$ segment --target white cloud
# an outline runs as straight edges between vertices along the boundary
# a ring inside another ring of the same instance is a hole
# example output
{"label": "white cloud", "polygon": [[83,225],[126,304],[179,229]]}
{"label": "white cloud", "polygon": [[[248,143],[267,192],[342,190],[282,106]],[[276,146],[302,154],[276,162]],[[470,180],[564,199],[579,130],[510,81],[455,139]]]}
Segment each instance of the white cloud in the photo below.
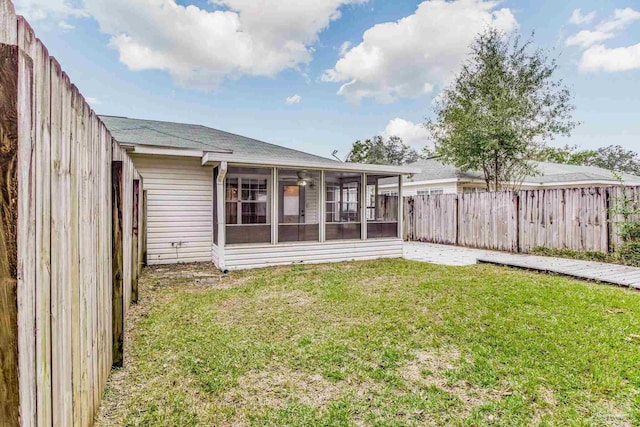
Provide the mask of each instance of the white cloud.
{"label": "white cloud", "polygon": [[75,29],[75,26],[63,20],[58,23],[58,27],[62,29],[63,31],[67,31]]}
{"label": "white cloud", "polygon": [[579,32],[573,36],[569,37],[566,41],[566,46],[580,46],[586,48],[594,44],[613,38],[614,34],[606,32],[598,31],[592,31],[584,30]]}
{"label": "white cloud", "polygon": [[624,71],[635,69],[640,69],[640,42],[638,44],[626,47],[612,48],[607,48],[601,45],[592,46],[584,52],[579,65],[581,71],[596,71],[600,70],[609,72]]}
{"label": "white cloud", "polygon": [[[29,19],[48,19],[54,16],[60,21],[69,16],[92,16],[98,23],[101,31],[111,36],[109,45],[118,51],[120,59],[130,70],[156,69],[167,71],[179,85],[208,89],[213,88],[226,78],[237,78],[243,76],[273,76],[286,69],[301,69],[311,62],[318,35],[341,16],[341,8],[346,5],[363,3],[368,0],[209,0],[215,11],[192,5],[183,6],[172,0],[17,0],[19,8]],[[70,1],[82,2],[82,7],[75,6]]]}
{"label": "white cloud", "polygon": [[359,3],[365,0],[217,0],[213,3],[221,9],[210,11],[192,5],[186,6],[179,5],[173,0],[114,0],[107,2],[100,0],[85,0],[86,7],[98,22],[102,31],[112,36],[110,45],[119,51],[120,60],[132,70],[155,69],[166,70],[179,85],[209,89],[215,87],[225,78],[237,78],[243,76],[273,76],[286,69],[299,69],[311,61],[318,34],[340,17],[340,6],[351,3]]}
{"label": "white cloud", "polygon": [[102,103],[97,98],[93,97],[86,97],[86,101],[92,106],[98,105]]}
{"label": "white cloud", "polygon": [[640,19],[640,12],[634,10],[630,8],[623,9],[618,9],[614,10],[614,16],[608,20],[601,23],[597,26],[597,30],[605,32],[611,32],[620,31],[626,28],[633,22]]}
{"label": "white cloud", "polygon": [[595,10],[585,15],[581,13],[583,12],[579,8],[574,10],[569,20],[569,22],[576,25],[589,24],[594,19],[596,15]]}
{"label": "white cloud", "polygon": [[601,22],[592,30],[583,30],[565,40],[567,46],[579,46],[584,50],[579,63],[579,69],[584,72],[601,70],[610,72],[630,70],[640,68],[640,44],[625,47],[611,48],[604,46],[603,42],[615,37],[635,21],[640,20],[640,12],[630,8],[616,9],[611,17]]}
{"label": "white cloud", "polygon": [[640,13],[630,8],[624,9],[616,9],[611,17],[602,21],[592,30],[583,30],[572,36],[566,39],[566,46],[579,46],[585,49],[593,45],[615,37],[617,33],[623,30],[636,20],[640,20]]}
{"label": "white cloud", "polygon": [[285,102],[288,104],[296,104],[300,103],[301,99],[302,99],[300,95],[296,94],[286,98]]}
{"label": "white cloud", "polygon": [[497,9],[498,1],[462,0],[454,2],[439,0],[428,0],[420,4],[415,13],[396,22],[389,22],[376,25],[364,32],[362,42],[346,51],[332,69],[326,70],[322,77],[322,81],[343,83],[337,94],[356,104],[363,98],[373,98],[382,103],[390,103],[401,97],[411,97],[430,92],[437,86],[447,82],[458,68],[468,52],[468,48],[475,36],[490,25],[507,32],[518,26],[515,18],[508,8]]}
{"label": "white cloud", "polygon": [[353,44],[349,41],[344,41],[340,47],[340,55],[343,56],[348,50],[352,45]]}
{"label": "white cloud", "polygon": [[381,134],[384,138],[388,138],[392,136],[397,136],[401,138],[404,143],[415,148],[421,148],[428,144],[428,131],[422,124],[418,124],[399,118],[391,119]]}
{"label": "white cloud", "polygon": [[32,22],[54,19],[62,19],[70,17],[82,17],[87,16],[86,11],[76,3],[66,0],[14,0],[16,11],[19,15],[23,15],[28,20]]}

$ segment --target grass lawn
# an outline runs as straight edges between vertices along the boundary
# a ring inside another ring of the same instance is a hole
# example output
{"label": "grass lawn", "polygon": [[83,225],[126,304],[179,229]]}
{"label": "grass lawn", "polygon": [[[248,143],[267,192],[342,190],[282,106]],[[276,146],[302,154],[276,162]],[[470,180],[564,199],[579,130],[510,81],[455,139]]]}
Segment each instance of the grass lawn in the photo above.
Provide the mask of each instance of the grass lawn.
{"label": "grass lawn", "polygon": [[640,292],[602,285],[484,265],[469,267],[446,267],[402,260],[379,261],[265,269],[234,273],[222,278],[207,264],[148,269],[140,281],[140,302],[128,319],[125,367],[112,373],[97,425],[180,425],[365,425],[388,426],[423,425],[640,425]]}

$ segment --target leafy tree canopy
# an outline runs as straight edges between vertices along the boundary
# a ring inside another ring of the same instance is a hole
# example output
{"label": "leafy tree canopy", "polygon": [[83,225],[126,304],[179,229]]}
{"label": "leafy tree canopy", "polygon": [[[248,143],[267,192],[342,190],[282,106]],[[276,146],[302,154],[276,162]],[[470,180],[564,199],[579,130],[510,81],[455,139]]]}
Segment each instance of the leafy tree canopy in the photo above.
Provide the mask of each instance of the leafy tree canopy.
{"label": "leafy tree canopy", "polygon": [[581,165],[596,166],[612,171],[640,175],[640,156],[637,152],[625,149],[618,145],[612,145],[600,148],[596,150],[579,150],[577,146],[572,146],[566,145],[563,147],[544,147],[536,158],[541,161],[548,161],[556,163]]}
{"label": "leafy tree canopy", "polygon": [[610,145],[596,150],[595,155],[590,159],[589,164],[617,172],[632,173],[630,174],[640,175],[640,157],[637,152],[625,149],[618,145]]}
{"label": "leafy tree canopy", "polygon": [[495,29],[489,29],[477,37],[471,47],[470,55],[452,84],[443,91],[435,108],[435,118],[426,123],[436,147],[436,153],[443,162],[452,164],[464,171],[478,170],[483,173],[488,189],[499,190],[507,183],[515,183],[536,172],[533,159],[555,135],[568,135],[577,124],[572,118],[574,107],[571,103],[571,94],[561,81],[554,80],[553,75],[557,67],[555,60],[550,60],[544,51],[532,48],[532,40],[522,43],[517,35],[507,36]]}
{"label": "leafy tree canopy", "polygon": [[392,136],[385,140],[382,136],[377,136],[363,141],[358,140],[354,142],[352,148],[348,161],[354,163],[363,163],[393,165],[402,165],[420,160],[421,156],[412,148],[403,143],[402,139],[396,136]]}
{"label": "leafy tree canopy", "polygon": [[535,157],[536,160],[541,161],[563,164],[580,165],[589,165],[591,161],[595,156],[597,152],[594,150],[579,150],[577,145],[569,146],[571,145],[567,145],[560,147],[544,146]]}

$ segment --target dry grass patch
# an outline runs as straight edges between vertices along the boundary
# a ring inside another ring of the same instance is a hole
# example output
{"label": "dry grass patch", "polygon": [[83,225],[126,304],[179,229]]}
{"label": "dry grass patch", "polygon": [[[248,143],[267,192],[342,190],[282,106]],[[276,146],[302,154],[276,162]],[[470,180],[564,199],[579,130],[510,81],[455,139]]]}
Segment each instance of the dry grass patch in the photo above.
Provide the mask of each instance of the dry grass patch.
{"label": "dry grass patch", "polygon": [[258,408],[265,406],[281,409],[293,399],[304,404],[320,408],[325,408],[326,404],[337,397],[341,391],[339,387],[323,378],[320,374],[310,374],[293,370],[279,366],[270,366],[261,370],[253,370],[246,373],[238,379],[238,385],[223,395],[222,400],[229,405]]}
{"label": "dry grass patch", "polygon": [[[435,349],[430,351],[417,351],[414,359],[400,368],[401,376],[409,382],[412,388],[421,387],[434,387],[447,393],[460,400],[462,404],[458,409],[458,416],[467,417],[475,407],[485,404],[502,397],[501,393],[481,388],[464,380],[458,380],[452,381],[446,374],[456,369],[459,365],[462,359],[460,351],[452,347]],[[466,363],[470,362],[467,358]]]}

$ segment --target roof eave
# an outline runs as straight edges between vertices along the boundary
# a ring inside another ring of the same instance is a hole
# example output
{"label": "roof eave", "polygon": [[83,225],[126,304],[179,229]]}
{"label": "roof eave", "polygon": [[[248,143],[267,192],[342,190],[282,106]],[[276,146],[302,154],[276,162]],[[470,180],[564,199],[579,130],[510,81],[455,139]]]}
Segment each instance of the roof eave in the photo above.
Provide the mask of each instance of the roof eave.
{"label": "roof eave", "polygon": [[212,165],[224,161],[235,164],[253,166],[257,165],[266,166],[280,166],[322,170],[351,171],[396,174],[416,174],[421,172],[420,168],[408,166],[397,166],[379,165],[355,163],[345,163],[337,162],[333,165],[327,163],[301,160],[266,159],[262,158],[248,157],[211,152],[204,152],[202,159],[202,165]]}
{"label": "roof eave", "polygon": [[171,156],[194,157],[198,157],[202,158],[203,154],[202,150],[183,148],[168,147],[145,145],[138,144],[124,143],[117,141],[121,146],[127,149],[127,151],[137,155],[150,155]]}

